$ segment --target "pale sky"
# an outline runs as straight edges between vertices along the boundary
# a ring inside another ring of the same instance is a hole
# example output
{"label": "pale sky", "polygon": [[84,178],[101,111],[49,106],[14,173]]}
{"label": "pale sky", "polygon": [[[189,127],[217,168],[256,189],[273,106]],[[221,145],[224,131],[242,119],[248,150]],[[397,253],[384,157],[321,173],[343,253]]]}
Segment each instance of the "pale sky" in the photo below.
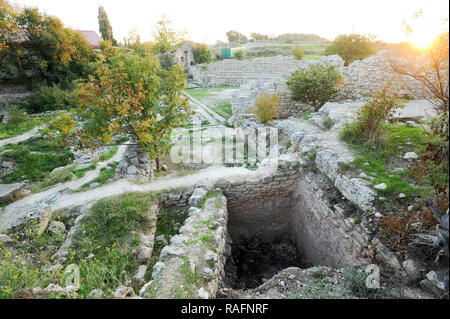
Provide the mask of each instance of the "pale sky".
{"label": "pale sky", "polygon": [[48,14],[56,16],[62,20],[65,25],[74,29],[98,31],[98,5],[103,5],[109,17],[115,38],[121,42],[131,29],[136,28],[141,37],[141,41],[152,41],[151,30],[156,21],[164,14],[168,15],[176,29],[186,30],[191,40],[198,42],[214,43],[218,40],[226,41],[225,33],[230,30],[236,30],[248,36],[252,32],[273,35],[285,33],[314,33],[328,39],[332,39],[339,34],[352,32],[377,35],[378,39],[388,42],[400,42],[408,40],[408,36],[404,34],[402,24],[405,19],[409,19],[418,9],[423,9],[424,25],[428,32],[442,30],[442,20],[449,15],[449,4],[447,0],[226,0],[222,1],[202,0],[44,0],[11,0],[12,3],[17,3],[22,6],[35,6]]}

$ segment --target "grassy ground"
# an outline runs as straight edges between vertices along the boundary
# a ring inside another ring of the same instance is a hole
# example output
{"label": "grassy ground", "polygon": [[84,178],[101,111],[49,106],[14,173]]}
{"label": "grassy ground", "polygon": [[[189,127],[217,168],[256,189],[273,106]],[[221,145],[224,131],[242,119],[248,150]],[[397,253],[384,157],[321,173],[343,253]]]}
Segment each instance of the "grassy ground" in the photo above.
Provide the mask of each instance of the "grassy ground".
{"label": "grassy ground", "polygon": [[305,50],[305,56],[317,57],[322,55],[326,48],[330,44],[326,43],[322,43],[294,42],[289,41],[283,42],[276,41],[272,42],[261,43],[261,45],[253,48],[247,49],[246,54],[251,57],[271,57],[279,55],[287,56],[292,55],[292,51],[293,47],[298,46],[302,46]]}
{"label": "grassy ground", "polygon": [[218,86],[220,87],[209,88],[189,89],[188,93],[201,102],[208,106],[217,113],[226,119],[228,119],[232,116],[231,101],[231,97],[221,97],[221,93],[227,90],[232,89],[237,87],[229,86]]}
{"label": "grassy ground", "polygon": [[102,168],[98,177],[87,183],[83,184],[80,190],[84,190],[94,183],[98,183],[101,184],[97,186],[99,186],[107,183],[115,174],[116,169],[119,164],[119,162],[115,162],[111,164],[110,163],[110,168],[105,168],[107,167]]}
{"label": "grassy ground", "polygon": [[30,180],[36,182],[44,180],[50,173],[55,168],[68,165],[73,160],[73,156],[69,149],[58,144],[54,141],[48,138],[31,138],[17,144],[10,144],[3,147],[2,150],[4,153],[0,155],[1,160],[15,162],[15,169],[1,178],[1,182],[6,183],[11,183],[26,180]]}
{"label": "grassy ground", "polygon": [[306,54],[303,56],[303,60],[308,60],[317,61],[321,60],[322,56],[323,55],[317,54]]}
{"label": "grassy ground", "polygon": [[154,265],[158,260],[161,251],[170,240],[171,237],[178,234],[179,227],[183,225],[185,220],[188,216],[186,212],[180,211],[174,208],[162,208],[158,213],[158,218],[157,227],[155,235],[155,238],[163,236],[166,242],[159,240],[155,240],[153,249],[152,256],[148,264],[148,270],[146,275],[146,279],[149,280],[151,279],[152,270]]}
{"label": "grassy ground", "polygon": [[[357,156],[354,162],[354,168],[364,173],[370,177],[365,179],[372,181],[374,185],[385,183],[387,184],[387,189],[378,191],[388,198],[395,198],[401,193],[406,194],[406,199],[412,199],[416,196],[420,196],[426,194],[429,190],[426,180],[422,181],[417,187],[412,185],[415,181],[415,176],[411,175],[407,165],[411,163],[402,159],[406,152],[415,152],[419,155],[425,144],[426,140],[422,129],[418,127],[409,127],[405,125],[388,125],[386,128],[387,137],[385,143],[373,144],[369,144],[359,141],[353,141],[348,144],[352,150],[356,152]],[[403,167],[403,170],[398,169]]]}
{"label": "grassy ground", "polygon": [[[79,298],[86,298],[93,289],[100,289],[106,298],[110,298],[115,289],[120,285],[130,285],[129,281],[132,277],[138,265],[135,260],[135,255],[133,251],[139,244],[139,234],[149,231],[148,211],[149,206],[156,198],[156,193],[131,193],[101,200],[94,204],[89,214],[82,220],[81,231],[74,237],[74,246],[70,248],[67,262],[63,263],[63,268],[70,264],[78,265],[80,272],[80,287],[77,293]],[[35,219],[22,228],[14,230],[9,235],[16,240],[14,248],[0,244],[0,298],[14,298],[20,289],[32,287],[45,287],[51,283],[60,284],[63,288],[65,281],[64,268],[48,272],[47,267],[52,264],[52,256],[65,239],[65,234],[53,234],[48,232],[38,234],[39,220]],[[175,209],[161,209],[158,214],[156,236],[163,235],[165,240],[169,241],[172,236],[178,234],[178,229],[183,224],[187,214]],[[147,279],[150,279],[152,266],[158,259],[160,252],[165,245],[164,241],[155,241],[152,258],[148,263]],[[68,230],[73,224],[73,219],[63,221]],[[57,215],[56,219],[61,220]]]}
{"label": "grassy ground", "polygon": [[10,115],[11,117],[7,124],[2,124],[0,120],[0,139],[6,139],[14,137],[22,134],[32,129],[36,126],[47,122],[48,117],[33,117],[22,112],[17,110],[10,110]]}
{"label": "grassy ground", "polygon": [[[20,289],[32,287],[45,287],[51,283],[61,284],[63,279],[62,270],[48,271],[47,268],[51,263],[51,257],[64,240],[66,236],[61,233],[51,233],[47,232],[43,234],[38,234],[39,224],[38,218],[29,222],[22,228],[13,230],[10,236],[16,240],[13,250],[10,245],[2,245],[0,242],[0,299],[13,298]],[[64,223],[67,227],[74,221],[65,219]]]}
{"label": "grassy ground", "polygon": [[149,205],[154,200],[154,195],[150,193],[146,194],[132,193],[98,201],[91,209],[91,213],[83,220],[82,229],[75,238],[75,243],[67,263],[76,263],[80,268],[80,288],[78,292],[85,298],[93,289],[99,289],[103,291],[106,297],[110,297],[113,291],[119,286],[131,278],[137,266],[132,255],[131,251],[138,246],[139,242],[138,234],[146,231],[149,224],[146,217]]}

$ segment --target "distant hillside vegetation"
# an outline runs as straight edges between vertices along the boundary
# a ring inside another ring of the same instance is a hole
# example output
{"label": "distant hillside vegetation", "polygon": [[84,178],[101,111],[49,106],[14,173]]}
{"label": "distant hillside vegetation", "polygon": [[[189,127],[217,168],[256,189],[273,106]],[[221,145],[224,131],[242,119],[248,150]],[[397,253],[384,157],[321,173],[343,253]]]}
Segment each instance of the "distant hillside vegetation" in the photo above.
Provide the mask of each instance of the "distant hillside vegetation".
{"label": "distant hillside vegetation", "polygon": [[328,42],[330,41],[326,39],[319,36],[315,34],[292,33],[291,33],[286,33],[273,38],[274,40],[281,41],[303,42]]}

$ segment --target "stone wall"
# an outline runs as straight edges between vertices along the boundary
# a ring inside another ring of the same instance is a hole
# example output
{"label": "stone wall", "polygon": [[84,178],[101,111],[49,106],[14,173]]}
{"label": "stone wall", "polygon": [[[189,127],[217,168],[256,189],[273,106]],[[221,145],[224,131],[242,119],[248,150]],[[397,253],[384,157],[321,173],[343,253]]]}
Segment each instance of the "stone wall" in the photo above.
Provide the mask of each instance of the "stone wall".
{"label": "stone wall", "polygon": [[319,265],[339,268],[347,266],[355,266],[367,263],[369,261],[360,256],[366,253],[370,243],[370,237],[368,232],[364,228],[354,224],[352,218],[345,218],[344,213],[349,205],[344,201],[331,206],[328,201],[330,194],[328,193],[329,181],[320,174],[308,174],[296,184],[296,190],[291,200],[295,203],[292,209],[292,221],[290,224],[290,233],[298,247],[301,247],[303,254],[308,257],[308,262],[314,265]]}
{"label": "stone wall", "polygon": [[[227,255],[226,250],[228,238],[227,231],[227,199],[219,193],[206,199],[207,190],[200,188],[196,188],[189,200],[190,207],[188,211],[189,215],[184,224],[180,229],[180,234],[172,237],[169,245],[165,246],[161,251],[158,262],[153,266],[152,279],[140,291],[140,295],[144,297],[163,298],[196,298],[207,299],[215,297],[224,274],[224,267]],[[169,197],[178,194],[172,192]],[[196,279],[189,281],[188,277]]]}
{"label": "stone wall", "polygon": [[314,64],[323,64],[336,65],[343,76],[338,99],[358,98],[375,93],[383,85],[390,84],[396,87],[399,95],[407,96],[415,98],[425,98],[420,82],[409,77],[397,75],[390,67],[390,61],[392,57],[388,51],[380,51],[376,54],[360,61],[356,61],[348,66],[344,66],[344,62],[338,55],[325,56],[319,61],[301,61],[288,57],[262,58],[251,60],[226,60],[211,64],[205,64],[193,67],[191,71],[194,82],[204,86],[231,85],[241,85],[239,90],[232,98],[233,120],[251,117],[252,115],[248,110],[254,103],[259,96],[266,92],[279,95],[280,99],[280,108],[279,112],[280,118],[285,118],[310,109],[307,105],[291,101],[286,83],[286,79],[298,68],[306,68]]}
{"label": "stone wall", "polygon": [[308,61],[296,60],[292,57],[280,56],[272,58],[259,58],[251,60],[243,60],[229,59],[220,61],[216,63],[196,65],[190,68],[190,73],[193,77],[193,81],[198,84],[204,86],[235,85],[241,85],[253,80],[260,81],[270,81],[274,79],[284,77],[290,74],[300,67],[305,67],[318,62],[312,61]]}
{"label": "stone wall", "polygon": [[136,143],[132,145],[128,145],[124,157],[116,169],[115,176],[117,178],[126,178],[130,180],[145,181],[152,179],[156,170],[156,166],[155,161],[151,159],[149,153],[142,152]]}
{"label": "stone wall", "polygon": [[[224,190],[228,203],[228,231],[234,245],[254,239],[260,242],[270,242],[276,239],[290,239],[294,242],[310,264],[327,266],[339,268],[347,266],[354,266],[369,263],[365,258],[361,257],[370,245],[370,237],[368,232],[363,226],[354,224],[352,219],[344,217],[344,212],[350,209],[355,209],[348,200],[342,200],[341,196],[327,176],[319,172],[311,173],[311,167],[304,167],[293,165],[280,170],[275,174],[255,183],[250,182],[234,183]],[[329,199],[330,195],[336,197],[337,204],[330,205]]]}
{"label": "stone wall", "polygon": [[287,86],[285,77],[277,80],[269,82],[264,80],[254,81],[241,85],[240,89],[232,95],[232,110],[233,114],[232,118],[232,122],[239,122],[243,119],[254,117],[254,115],[248,109],[253,106],[258,97],[265,93],[274,94],[278,95],[280,107],[277,113],[278,113],[280,119],[288,118],[294,114],[311,110],[313,110],[312,106],[298,102],[292,101],[290,97],[290,93]]}
{"label": "stone wall", "polygon": [[354,98],[363,95],[375,94],[382,85],[391,84],[397,87],[399,95],[407,95],[416,98],[423,98],[424,95],[421,89],[421,83],[409,77],[403,76],[396,73],[391,69],[390,60],[395,58],[390,55],[389,51],[381,50],[377,54],[360,61],[355,61],[347,67],[342,68],[344,87],[339,94],[346,98]]}

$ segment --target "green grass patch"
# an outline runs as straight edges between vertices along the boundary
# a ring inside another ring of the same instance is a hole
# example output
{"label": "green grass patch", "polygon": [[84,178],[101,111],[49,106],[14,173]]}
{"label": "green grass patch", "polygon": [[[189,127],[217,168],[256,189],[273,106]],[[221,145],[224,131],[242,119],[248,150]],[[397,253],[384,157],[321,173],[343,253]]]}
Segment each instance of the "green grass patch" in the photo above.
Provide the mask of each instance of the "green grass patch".
{"label": "green grass patch", "polygon": [[10,120],[5,124],[1,123],[1,118],[0,121],[0,140],[5,139],[11,138],[25,133],[32,129],[36,126],[45,123],[48,119],[48,117],[33,117],[18,110],[10,110],[9,112],[10,116]]}
{"label": "green grass patch", "polygon": [[80,189],[84,189],[88,188],[91,184],[95,183],[99,183],[101,185],[106,184],[115,174],[116,169],[119,164],[119,162],[115,162],[110,164],[110,168],[102,168],[98,177],[97,177],[91,181],[82,185]]}
{"label": "green grass patch", "polygon": [[109,199],[100,200],[91,209],[91,213],[82,220],[82,231],[76,235],[74,245],[68,262],[77,264],[80,268],[80,286],[79,293],[84,296],[94,289],[101,289],[108,298],[113,291],[131,277],[137,266],[130,252],[140,242],[135,234],[145,232],[149,224],[147,216],[149,205],[154,199],[154,194],[131,193]]}
{"label": "green grass patch", "polygon": [[101,154],[99,158],[100,161],[106,161],[110,159],[117,154],[118,148],[118,146],[113,146],[109,148],[109,150],[105,153]]}
{"label": "green grass patch", "polygon": [[[155,238],[163,235],[167,243],[169,243],[172,236],[179,234],[178,228],[183,225],[185,220],[188,216],[187,212],[177,210],[174,208],[162,208],[158,213],[158,218],[156,231]],[[151,271],[155,263],[158,261],[161,250],[165,247],[165,243],[159,240],[155,240],[151,258],[148,265],[147,279],[150,280],[151,276]]]}
{"label": "green grass patch", "polygon": [[11,183],[24,180],[41,181],[48,176],[51,171],[56,168],[68,165],[73,159],[73,155],[68,148],[62,146],[51,139],[37,138],[32,138],[17,144],[9,144],[4,147],[5,152],[0,157],[4,161],[13,161],[15,164],[15,169],[2,178],[2,183]]}
{"label": "green grass patch", "polygon": [[366,284],[366,280],[369,275],[363,268],[356,268],[350,267],[344,269],[344,273],[343,273],[346,284],[348,288],[352,293],[358,297],[363,298],[373,298],[382,294],[382,290],[376,289],[368,288]]}
{"label": "green grass patch", "polygon": [[307,112],[303,112],[297,115],[298,117],[299,118],[305,120],[305,121],[311,119],[311,115],[312,111],[305,111]]}
{"label": "green grass patch", "polygon": [[212,106],[210,106],[214,111],[226,119],[229,119],[232,115],[232,107],[230,102],[226,101],[222,101]]}
{"label": "green grass patch", "polygon": [[386,189],[378,192],[388,197],[394,197],[403,192],[408,198],[421,195],[429,189],[425,179],[416,187],[409,185],[415,181],[414,176],[411,177],[408,170],[397,172],[393,171],[396,162],[402,162],[402,158],[406,152],[413,151],[420,154],[424,147],[426,142],[426,138],[421,128],[417,127],[409,127],[405,125],[387,125],[385,128],[387,136],[385,143],[370,144],[358,139],[351,139],[348,144],[352,150],[356,152],[358,156],[354,159],[354,167],[359,169],[369,176],[373,177],[372,182],[376,185],[384,182],[388,185]]}
{"label": "green grass patch", "polygon": [[320,61],[323,55],[319,54],[305,54],[302,59],[302,60],[319,61]]}
{"label": "green grass patch", "polygon": [[205,208],[205,204],[208,199],[216,197],[220,195],[220,192],[214,191],[208,191],[206,195],[204,197],[202,203],[198,206],[203,210]]}
{"label": "green grass patch", "polygon": [[84,177],[85,173],[92,170],[96,169],[97,163],[97,161],[95,161],[89,166],[81,169],[77,169],[73,171],[73,173],[77,178],[81,178]]}

